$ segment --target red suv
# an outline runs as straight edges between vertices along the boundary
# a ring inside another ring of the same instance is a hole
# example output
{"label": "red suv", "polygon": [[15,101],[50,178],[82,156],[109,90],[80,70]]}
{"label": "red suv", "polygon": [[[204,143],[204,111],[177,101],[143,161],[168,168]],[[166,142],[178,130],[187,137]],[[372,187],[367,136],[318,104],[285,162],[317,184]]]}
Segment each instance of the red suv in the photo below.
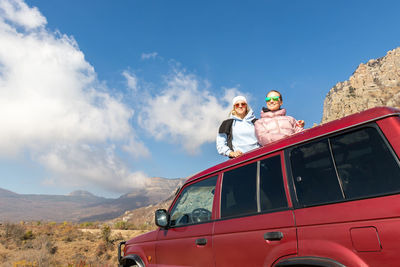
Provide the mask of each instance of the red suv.
{"label": "red suv", "polygon": [[295,267],[314,266],[325,267],[400,266],[400,110],[386,107],[375,108],[315,127],[247,153],[238,158],[229,160],[206,170],[190,178],[179,191],[169,210],[157,210],[155,219],[159,229],[120,243],[119,248],[119,266],[191,266],[206,267],[211,266],[254,266]]}

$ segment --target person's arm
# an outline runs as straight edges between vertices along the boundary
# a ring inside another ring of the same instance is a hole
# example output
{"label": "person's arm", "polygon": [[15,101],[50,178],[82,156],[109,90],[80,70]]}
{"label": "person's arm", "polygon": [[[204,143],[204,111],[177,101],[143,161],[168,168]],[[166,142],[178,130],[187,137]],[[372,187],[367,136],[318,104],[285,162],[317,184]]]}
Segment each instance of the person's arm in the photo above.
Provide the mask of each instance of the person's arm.
{"label": "person's arm", "polygon": [[304,130],[304,126],[305,122],[302,120],[298,120],[298,121],[296,120],[292,117],[290,117],[291,119],[294,132],[295,133],[296,133],[300,132]]}
{"label": "person's arm", "polygon": [[227,142],[227,135],[222,133],[223,134],[217,134],[216,141],[216,146],[219,154],[230,157],[229,156],[229,153],[233,151],[228,147]]}

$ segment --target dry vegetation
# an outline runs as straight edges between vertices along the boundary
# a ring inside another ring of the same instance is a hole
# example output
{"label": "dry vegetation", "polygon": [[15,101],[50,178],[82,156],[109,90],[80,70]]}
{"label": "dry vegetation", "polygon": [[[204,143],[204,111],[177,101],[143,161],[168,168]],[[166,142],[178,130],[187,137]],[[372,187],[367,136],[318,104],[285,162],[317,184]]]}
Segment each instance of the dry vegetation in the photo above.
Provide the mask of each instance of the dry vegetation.
{"label": "dry vegetation", "polygon": [[154,226],[148,227],[143,226],[139,227],[122,222],[117,222],[112,225],[93,223],[74,224],[70,223],[38,222],[0,223],[0,266],[20,267],[69,266],[73,267],[77,266],[81,267],[98,266],[117,266],[117,247],[120,241],[129,239],[135,236],[149,231]]}

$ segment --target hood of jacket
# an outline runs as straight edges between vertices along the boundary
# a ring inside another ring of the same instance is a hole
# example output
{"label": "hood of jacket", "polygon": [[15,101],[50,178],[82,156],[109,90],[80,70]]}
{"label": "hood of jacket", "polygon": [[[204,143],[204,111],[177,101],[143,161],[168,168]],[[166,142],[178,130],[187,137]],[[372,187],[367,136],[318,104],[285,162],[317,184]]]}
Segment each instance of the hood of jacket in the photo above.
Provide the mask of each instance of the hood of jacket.
{"label": "hood of jacket", "polygon": [[239,120],[250,121],[250,122],[256,118],[252,109],[250,107],[249,111],[246,116],[242,119],[232,114],[231,113],[230,118],[237,120]]}

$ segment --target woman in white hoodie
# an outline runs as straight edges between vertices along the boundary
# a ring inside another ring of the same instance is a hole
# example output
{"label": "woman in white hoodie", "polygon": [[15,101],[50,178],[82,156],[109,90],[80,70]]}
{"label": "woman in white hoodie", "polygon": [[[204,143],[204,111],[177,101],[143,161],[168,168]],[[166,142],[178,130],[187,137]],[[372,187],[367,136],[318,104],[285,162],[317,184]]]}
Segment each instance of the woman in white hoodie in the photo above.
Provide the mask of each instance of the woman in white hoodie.
{"label": "woman in white hoodie", "polygon": [[216,146],[219,154],[233,158],[237,157],[248,151],[259,147],[254,128],[254,122],[258,119],[256,119],[252,110],[248,105],[245,96],[236,96],[231,103],[233,107],[230,113],[230,118],[222,122],[216,138]]}

